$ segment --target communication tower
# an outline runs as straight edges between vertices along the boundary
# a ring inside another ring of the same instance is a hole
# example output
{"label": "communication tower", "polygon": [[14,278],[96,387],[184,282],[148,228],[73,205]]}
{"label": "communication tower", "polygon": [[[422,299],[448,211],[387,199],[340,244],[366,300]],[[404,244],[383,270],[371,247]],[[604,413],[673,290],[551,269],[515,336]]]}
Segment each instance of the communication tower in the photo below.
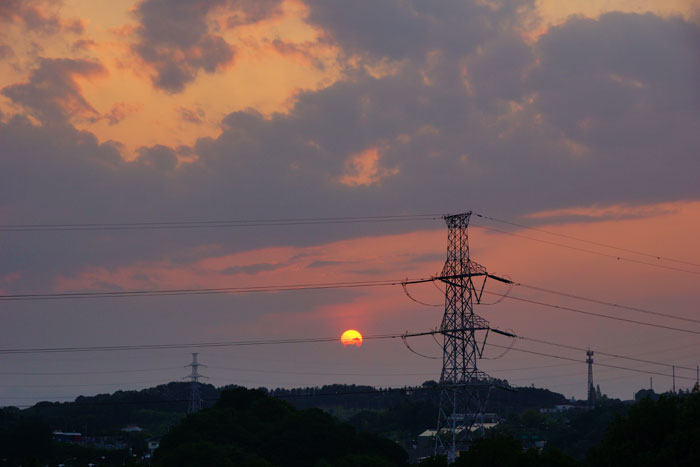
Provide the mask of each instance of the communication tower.
{"label": "communication tower", "polygon": [[594,408],[596,401],[596,392],[593,381],[593,358],[594,352],[589,348],[586,352],[586,362],[588,366],[588,385],[587,389],[588,397],[588,404],[589,408]]}

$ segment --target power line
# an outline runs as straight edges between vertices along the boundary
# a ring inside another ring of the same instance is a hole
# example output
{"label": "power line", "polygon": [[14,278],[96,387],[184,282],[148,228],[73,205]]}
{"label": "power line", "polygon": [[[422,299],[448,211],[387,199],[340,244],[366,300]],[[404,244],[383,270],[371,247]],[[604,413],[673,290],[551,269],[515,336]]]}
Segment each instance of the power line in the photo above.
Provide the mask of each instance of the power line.
{"label": "power line", "polygon": [[[696,323],[700,323],[700,320],[650,310],[641,308],[624,305],[584,296],[568,293],[512,281],[509,278],[501,281],[512,285],[561,296],[626,310],[667,318]],[[434,285],[436,281],[445,279],[444,277],[432,276],[430,278],[413,280],[406,280],[401,284],[405,293],[409,298],[418,303],[427,306],[439,306],[441,305],[427,303],[414,299],[407,291],[406,284],[411,283],[415,283],[432,282]],[[497,303],[507,298],[513,298],[516,300],[528,301],[526,299],[517,297],[511,297],[510,291],[503,294],[484,290],[485,293],[502,297],[492,304]],[[573,311],[577,311],[607,318],[624,320],[626,319],[588,312],[561,307]],[[532,303],[535,303],[553,307],[560,307],[555,305],[532,301]],[[643,322],[631,321],[640,324]],[[649,323],[643,323],[650,325]]]}
{"label": "power line", "polygon": [[635,324],[657,328],[681,332],[700,335],[700,331],[669,326],[662,325],[658,324],[618,317],[582,310],[575,308],[552,304],[544,302],[508,295],[487,291],[483,292],[492,295],[502,296],[509,299],[552,308],[562,310],[569,311],[586,315]]}
{"label": "power line", "polygon": [[[697,368],[693,367],[688,367],[661,362],[643,359],[640,358],[605,352],[595,349],[596,354],[602,355],[618,359],[622,359],[644,363],[670,367],[674,366],[678,369],[683,369],[695,372]],[[519,336],[520,339],[543,344],[584,352],[590,349],[587,348],[579,347],[571,345],[558,343],[541,339]]]}
{"label": "power line", "polygon": [[0,301],[60,300],[65,299],[106,298],[168,296],[251,293],[274,292],[290,291],[372,287],[388,286],[401,284],[402,279],[388,279],[386,280],[352,281],[340,282],[311,283],[280,285],[237,287],[204,288],[190,289],[157,289],[122,291],[106,292],[45,293],[17,294],[8,294],[0,295]]}
{"label": "power line", "polygon": [[621,309],[647,314],[667,318],[679,320],[696,323],[700,323],[700,320],[664,313],[653,311],[646,309],[619,304],[573,294],[521,283],[515,282],[513,285],[534,290],[562,296],[579,300],[608,306]]}
{"label": "power line", "polygon": [[[540,352],[512,347],[511,350],[519,352],[542,356],[585,364],[585,361],[574,358]],[[658,372],[627,367],[596,362],[595,361],[594,365],[610,368],[643,373],[667,377],[672,378],[672,375]],[[696,378],[690,377],[685,377],[676,375],[676,379],[682,379],[694,381],[696,380]],[[498,344],[486,343],[486,345],[502,348],[509,348]]]}
{"label": "power line", "polygon": [[[205,288],[197,289],[158,289],[106,292],[45,293],[21,294],[10,294],[0,295],[0,301],[62,300],[67,299],[172,296],[183,295],[233,294],[244,293],[265,293],[290,291],[352,288],[375,287],[401,285],[405,288],[405,282],[433,281],[438,278],[433,277],[426,279],[391,279],[364,281],[313,283],[240,287]],[[700,323],[700,320],[629,306],[526,284],[514,282],[516,286],[575,299],[656,316],[696,323]],[[511,299],[584,314],[643,325],[696,334],[700,332],[617,317],[542,302],[484,290],[485,293]],[[429,304],[418,302],[425,305]]]}
{"label": "power line", "polygon": [[0,388],[58,388],[81,387],[91,387],[112,386],[116,386],[138,384],[157,384],[155,383],[165,384],[160,380],[155,381],[151,380],[146,381],[130,381],[124,382],[102,383],[92,383],[70,384],[40,384],[18,385],[0,385]]}
{"label": "power line", "polygon": [[532,237],[487,226],[474,224],[474,227],[492,231],[516,237],[572,250],[591,254],[612,259],[664,269],[696,275],[700,276],[700,272],[682,268],[643,261],[587,249],[564,244],[556,242]]}
{"label": "power line", "polygon": [[218,228],[237,228],[250,227],[273,226],[318,225],[358,223],[408,222],[413,221],[430,221],[442,218],[436,214],[407,214],[403,215],[365,216],[291,218],[244,220],[178,221],[152,222],[102,223],[67,223],[45,224],[0,224],[0,232],[62,231],[93,231],[116,230],[148,230],[171,229]]}
{"label": "power line", "polygon": [[[373,287],[403,285],[408,282],[423,282],[436,281],[436,276],[426,279],[400,280],[394,279],[363,281],[314,283],[241,287],[232,287],[189,289],[160,289],[105,292],[45,293],[23,294],[10,294],[0,295],[0,301],[20,301],[97,298],[140,297],[191,295],[222,294],[253,293],[264,293],[289,291]],[[483,292],[513,300],[614,320],[699,335],[700,331],[668,326],[612,316],[544,302],[488,291]],[[697,320],[614,303],[519,283],[514,283],[519,286],[577,299],[633,311],[669,318],[693,322],[700,322]]]}
{"label": "power line", "polygon": [[[154,344],[111,346],[65,347],[28,348],[12,349],[0,349],[0,354],[54,353],[77,352],[93,352],[172,349],[197,348],[227,347],[244,346],[313,343],[328,342],[338,342],[340,337],[320,337],[318,338],[297,338],[241,341],[213,342],[168,344]],[[438,330],[421,332],[396,334],[380,334],[363,336],[363,340],[393,339],[396,338],[425,336],[442,333]]]}
{"label": "power line", "polygon": [[430,376],[435,374],[434,372],[430,373],[390,373],[386,372],[378,373],[355,373],[333,372],[311,372],[279,370],[269,370],[250,368],[236,368],[212,366],[208,366],[210,369],[237,372],[248,372],[268,374],[285,374],[294,375],[317,376]]}
{"label": "power line", "polygon": [[700,264],[684,260],[681,260],[659,255],[632,249],[617,246],[595,241],[589,240],[574,236],[543,229],[505,220],[500,219],[476,213],[474,215],[483,219],[501,223],[526,229],[544,233],[555,236],[569,239],[589,244],[626,252],[661,260],[700,267]]}
{"label": "power line", "polygon": [[179,366],[177,367],[153,368],[144,369],[122,370],[109,370],[105,371],[101,370],[89,371],[63,372],[13,372],[15,371],[0,372],[0,375],[23,376],[58,376],[81,375],[112,374],[143,372],[165,371],[168,370],[183,369]]}

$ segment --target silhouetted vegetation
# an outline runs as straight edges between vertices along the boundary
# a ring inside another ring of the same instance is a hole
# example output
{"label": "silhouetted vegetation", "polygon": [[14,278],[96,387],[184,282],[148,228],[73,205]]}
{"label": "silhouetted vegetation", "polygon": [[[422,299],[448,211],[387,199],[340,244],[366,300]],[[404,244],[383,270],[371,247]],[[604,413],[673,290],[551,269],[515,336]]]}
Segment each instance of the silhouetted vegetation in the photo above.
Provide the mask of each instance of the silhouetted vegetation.
{"label": "silhouetted vegetation", "polygon": [[[470,450],[461,454],[452,466],[457,467],[467,466],[472,467],[476,466],[481,467],[583,467],[584,464],[563,453],[555,448],[546,449],[541,452],[535,449],[524,450],[520,441],[508,436],[496,434],[475,441]],[[447,467],[447,462],[445,457],[425,459],[419,463],[419,467]]]}
{"label": "silhouetted vegetation", "polygon": [[600,444],[591,450],[588,456],[588,463],[593,467],[656,466],[674,466],[679,467],[700,465],[700,424],[700,393],[694,392],[682,396],[662,395],[657,401],[646,397],[629,409],[626,415],[619,415],[610,423]]}
{"label": "silhouetted vegetation", "polygon": [[[380,390],[367,386],[337,385],[289,390],[283,389],[253,391],[235,387],[222,391],[207,384],[200,387],[207,408],[195,415],[186,416],[189,383],[172,383],[141,391],[118,391],[113,394],[78,398],[72,403],[40,403],[26,410],[7,408],[0,410],[0,464],[5,465],[44,465],[74,459],[74,463],[92,462],[99,466],[148,464],[146,439],[162,437],[162,450],[156,459],[159,466],[236,465],[395,465],[405,463],[408,451],[413,459],[431,452],[429,439],[416,436],[435,425],[439,392],[428,381],[422,389]],[[493,390],[488,411],[497,412],[502,422],[477,441],[460,461],[471,465],[534,466],[641,466],[664,465],[683,466],[700,465],[696,446],[700,445],[700,430],[696,422],[700,414],[700,393],[683,393],[676,396],[640,392],[636,406],[600,396],[595,410],[578,405],[566,410],[539,411],[568,401],[561,395],[536,388],[518,388],[518,392]],[[84,435],[80,444],[53,441],[52,431],[78,431]],[[139,425],[144,431],[126,434],[120,430],[128,425]],[[442,459],[430,459],[421,465],[444,465]]]}
{"label": "silhouetted vegetation", "polygon": [[591,410],[573,409],[555,413],[542,413],[538,410],[533,408],[524,410],[520,413],[506,418],[495,430],[501,434],[520,440],[527,448],[537,441],[542,441],[548,446],[557,448],[578,459],[582,459],[590,448],[599,443],[608,424],[614,419],[616,415],[625,413],[629,406],[619,401],[609,403]]}
{"label": "silhouetted vegetation", "polygon": [[262,391],[237,388],[223,391],[215,407],[201,411],[186,418],[163,438],[153,460],[153,465],[178,467],[252,465],[308,466],[343,465],[407,465],[407,455],[400,446],[390,441],[370,434],[360,433],[350,426],[339,422],[332,416],[318,409],[297,410],[291,404],[268,396]]}
{"label": "silhouetted vegetation", "polygon": [[[181,382],[175,382],[137,391],[118,391],[112,394],[102,394],[88,397],[80,396],[73,402],[41,402],[26,410],[26,413],[44,421],[56,429],[86,433],[97,436],[113,434],[127,425],[137,425],[143,428],[152,436],[161,436],[172,426],[180,420],[187,409],[189,394],[189,383]],[[200,390],[205,406],[212,406],[220,393],[214,386],[202,384]]]}

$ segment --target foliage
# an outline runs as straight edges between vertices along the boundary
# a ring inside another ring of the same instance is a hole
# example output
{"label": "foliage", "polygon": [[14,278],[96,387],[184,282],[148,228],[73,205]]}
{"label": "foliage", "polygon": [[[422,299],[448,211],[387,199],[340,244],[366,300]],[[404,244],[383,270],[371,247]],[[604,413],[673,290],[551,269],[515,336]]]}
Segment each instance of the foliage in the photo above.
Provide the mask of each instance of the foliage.
{"label": "foliage", "polygon": [[[41,402],[26,410],[27,413],[44,421],[56,429],[67,431],[87,432],[91,435],[110,435],[118,432],[122,428],[131,424],[141,426],[152,436],[158,437],[162,435],[183,416],[186,411],[189,395],[189,383],[181,382],[174,382],[139,391],[118,391],[112,394],[102,394],[88,397],[80,396],[73,402]],[[219,391],[213,386],[201,384],[200,389],[203,398],[210,406],[218,397]]]}
{"label": "foliage", "polygon": [[700,465],[700,426],[697,421],[700,417],[700,393],[694,392],[683,396],[663,395],[657,400],[645,398],[631,408],[625,416],[618,416],[610,423],[600,444],[589,453],[588,459],[591,466],[596,467],[619,466],[648,466],[671,465],[680,467]]}
{"label": "foliage", "polygon": [[51,454],[52,448],[51,430],[48,425],[38,420],[3,409],[0,413],[0,457],[8,460],[9,464],[17,464],[39,455],[43,457]]}
{"label": "foliage", "polygon": [[[403,465],[407,463],[407,455],[399,446],[392,442],[370,434],[356,432],[353,427],[339,422],[330,415],[318,409],[298,410],[288,403],[268,396],[261,391],[237,388],[223,391],[215,407],[201,411],[186,418],[163,438],[153,460],[153,466],[253,465],[307,466],[312,465],[349,465],[353,460],[353,456],[359,456],[371,465]],[[205,445],[212,457],[205,462],[197,460],[196,455]]]}
{"label": "foliage", "polygon": [[[582,467],[583,465],[569,456],[556,449],[546,449],[541,453],[534,449],[524,450],[521,443],[512,437],[498,434],[475,440],[470,449],[466,452],[462,452],[452,466],[457,467],[466,466],[493,467]],[[422,467],[447,467],[446,457],[439,456],[423,460],[418,465]]]}

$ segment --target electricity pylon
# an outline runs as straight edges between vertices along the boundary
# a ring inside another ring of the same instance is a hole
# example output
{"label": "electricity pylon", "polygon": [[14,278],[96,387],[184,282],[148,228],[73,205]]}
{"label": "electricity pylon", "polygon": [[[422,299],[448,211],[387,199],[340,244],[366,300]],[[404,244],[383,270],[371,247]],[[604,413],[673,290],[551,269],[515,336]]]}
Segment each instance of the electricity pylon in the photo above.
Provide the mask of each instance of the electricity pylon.
{"label": "electricity pylon", "polygon": [[192,353],[192,363],[186,366],[192,368],[191,372],[189,376],[190,380],[190,394],[188,408],[188,413],[193,413],[202,409],[202,402],[199,385],[199,378],[205,377],[198,372],[199,366],[204,366],[198,363],[197,358],[198,353]]}
{"label": "electricity pylon", "polygon": [[[487,277],[506,283],[513,282],[487,273],[486,268],[471,260],[469,253],[468,228],[471,212],[461,214],[445,216],[448,232],[447,258],[440,276],[435,278],[445,283],[445,310],[440,328],[443,339],[443,362],[440,380],[441,393],[436,436],[435,455],[447,455],[448,464],[454,462],[460,450],[468,448],[472,438],[472,432],[483,427],[483,415],[491,385],[491,378],[477,368],[477,359],[481,358],[490,327],[488,321],[474,313],[474,305],[480,303]],[[483,340],[480,344],[476,338],[477,331],[486,331]]]}

